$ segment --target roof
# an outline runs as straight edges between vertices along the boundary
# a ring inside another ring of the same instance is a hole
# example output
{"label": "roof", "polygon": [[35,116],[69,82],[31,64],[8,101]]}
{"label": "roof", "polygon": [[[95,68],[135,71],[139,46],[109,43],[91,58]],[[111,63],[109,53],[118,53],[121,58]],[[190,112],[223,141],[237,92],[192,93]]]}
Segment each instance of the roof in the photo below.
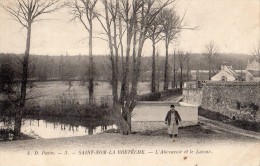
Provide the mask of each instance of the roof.
{"label": "roof", "polygon": [[235,77],[238,77],[238,75],[230,66],[226,66],[226,64],[223,68],[223,70],[224,70],[230,74],[231,75]]}
{"label": "roof", "polygon": [[222,76],[224,76],[232,78],[233,79],[229,79],[233,81],[234,80],[238,79],[239,75],[230,67],[232,66],[228,66],[224,65],[225,66],[222,66],[220,71],[210,79],[215,80],[221,80],[222,78]]}
{"label": "roof", "polygon": [[260,77],[260,71],[253,70],[249,70],[247,71],[255,77]]}
{"label": "roof", "polygon": [[249,60],[247,66],[246,70],[256,71],[260,71],[260,63],[258,62],[254,59],[250,64]]}

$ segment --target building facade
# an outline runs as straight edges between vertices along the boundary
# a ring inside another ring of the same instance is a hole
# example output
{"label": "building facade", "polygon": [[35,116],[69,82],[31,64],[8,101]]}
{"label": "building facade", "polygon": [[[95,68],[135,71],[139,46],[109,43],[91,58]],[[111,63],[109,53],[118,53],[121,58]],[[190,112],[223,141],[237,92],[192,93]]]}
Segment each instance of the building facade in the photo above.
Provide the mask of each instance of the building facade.
{"label": "building facade", "polygon": [[248,61],[246,71],[246,81],[249,82],[260,82],[260,63],[255,60],[251,61],[253,62]]}

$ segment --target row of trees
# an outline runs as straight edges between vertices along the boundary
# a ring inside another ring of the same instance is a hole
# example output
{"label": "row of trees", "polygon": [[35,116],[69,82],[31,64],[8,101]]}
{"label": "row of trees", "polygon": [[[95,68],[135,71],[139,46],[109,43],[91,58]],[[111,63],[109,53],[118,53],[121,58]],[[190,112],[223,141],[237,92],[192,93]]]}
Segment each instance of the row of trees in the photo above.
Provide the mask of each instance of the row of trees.
{"label": "row of trees", "polygon": [[[69,1],[64,4],[65,7],[68,7],[72,14],[73,20],[79,20],[82,24],[88,33],[89,61],[88,83],[89,95],[89,104],[92,105],[94,101],[94,76],[95,70],[92,52],[93,28],[93,20],[97,18],[104,30],[110,51],[111,69],[112,73],[111,80],[113,96],[113,100],[114,116],[118,125],[121,130],[122,134],[129,134],[131,130],[131,114],[136,104],[137,88],[138,79],[140,74],[141,58],[143,48],[149,29],[159,15],[165,8],[173,2],[171,1],[162,2],[151,0],[115,1],[99,0],[76,0],[73,2]],[[18,0],[15,4],[3,5],[4,9],[19,23],[27,30],[26,48],[23,60],[21,88],[19,106],[20,108],[15,117],[15,134],[21,133],[20,132],[23,109],[25,105],[26,97],[26,91],[28,75],[28,69],[30,50],[32,26],[41,16],[55,12],[59,9],[58,0],[49,0],[45,1],[37,0]],[[122,72],[123,71],[121,78],[121,92],[119,97],[118,95],[119,75],[119,57],[121,53]],[[100,13],[96,12],[98,2],[103,5],[104,12]],[[129,74],[133,74],[131,82],[129,79]],[[126,42],[124,42],[124,38],[126,38]]]}

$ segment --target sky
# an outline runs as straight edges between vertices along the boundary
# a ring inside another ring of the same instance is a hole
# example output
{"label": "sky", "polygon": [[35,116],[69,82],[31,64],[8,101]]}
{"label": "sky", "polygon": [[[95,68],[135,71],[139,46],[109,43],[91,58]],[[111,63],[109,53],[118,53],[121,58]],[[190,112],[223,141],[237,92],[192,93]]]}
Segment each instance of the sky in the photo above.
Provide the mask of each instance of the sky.
{"label": "sky", "polygon": [[[191,27],[198,26],[199,30],[195,31],[187,30],[183,30],[177,40],[170,45],[170,54],[175,50],[180,50],[195,53],[201,53],[205,52],[205,45],[211,41],[215,43],[221,53],[227,53],[250,54],[252,50],[260,45],[260,0],[176,0],[175,6],[178,13],[182,16],[186,13],[184,20],[185,24]],[[72,55],[88,55],[88,50],[87,33],[83,26],[78,22],[71,22],[70,20],[72,17],[67,9],[62,9],[47,17],[52,19],[50,20],[33,23],[31,46],[31,54],[44,55],[63,55],[67,54]],[[26,34],[26,30],[21,28],[19,24],[11,19],[1,8],[0,10],[0,53],[24,53],[25,49]],[[93,42],[93,54],[100,55],[108,54],[108,47],[106,42],[96,38]],[[144,56],[150,56],[152,51],[151,42],[147,39],[143,53]],[[94,24],[95,36],[99,37],[99,33],[103,31],[97,20]],[[156,46],[162,56],[165,51],[163,41]],[[0,0],[8,2],[16,0]]]}

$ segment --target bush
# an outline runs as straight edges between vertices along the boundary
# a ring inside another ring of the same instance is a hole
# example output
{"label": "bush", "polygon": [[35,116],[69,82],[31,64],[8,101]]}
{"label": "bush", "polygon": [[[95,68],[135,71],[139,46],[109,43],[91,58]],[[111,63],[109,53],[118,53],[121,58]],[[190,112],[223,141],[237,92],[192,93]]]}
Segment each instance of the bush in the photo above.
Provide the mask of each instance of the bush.
{"label": "bush", "polygon": [[91,118],[100,119],[105,117],[108,116],[111,111],[111,109],[107,108],[99,107],[95,106],[93,107],[87,106],[89,107],[85,108],[85,115],[87,118]]}
{"label": "bush", "polygon": [[161,101],[173,96],[180,95],[182,94],[182,89],[170,89],[170,90],[158,92],[151,93],[138,96],[138,101]]}
{"label": "bush", "polygon": [[14,134],[13,130],[7,129],[0,129],[0,141],[5,141],[12,140],[14,135]]}
{"label": "bush", "polygon": [[161,93],[159,92],[153,92],[155,93],[151,93],[138,96],[138,100],[141,101],[159,101],[161,97]]}

